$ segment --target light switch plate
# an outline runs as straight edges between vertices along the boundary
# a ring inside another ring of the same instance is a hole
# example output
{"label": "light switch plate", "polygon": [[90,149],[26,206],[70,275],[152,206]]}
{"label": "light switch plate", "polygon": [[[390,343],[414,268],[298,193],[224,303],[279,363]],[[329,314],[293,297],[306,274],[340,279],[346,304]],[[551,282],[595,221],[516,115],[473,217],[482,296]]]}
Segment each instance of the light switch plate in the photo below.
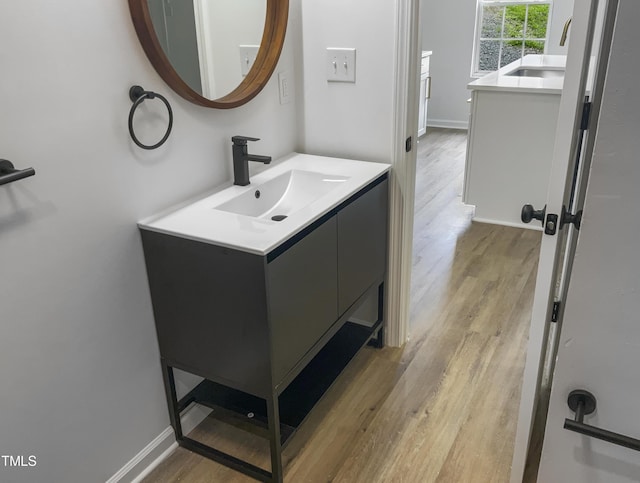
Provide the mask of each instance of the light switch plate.
{"label": "light switch plate", "polygon": [[240,58],[241,74],[243,77],[247,75],[254,63],[256,59],[259,49],[259,45],[240,45],[239,48]]}
{"label": "light switch plate", "polygon": [[292,88],[290,80],[290,76],[288,71],[284,71],[279,73],[278,74],[279,100],[281,105],[290,103],[292,94],[291,90]]}
{"label": "light switch plate", "polygon": [[327,48],[326,63],[327,80],[330,82],[345,82],[356,83],[356,48]]}

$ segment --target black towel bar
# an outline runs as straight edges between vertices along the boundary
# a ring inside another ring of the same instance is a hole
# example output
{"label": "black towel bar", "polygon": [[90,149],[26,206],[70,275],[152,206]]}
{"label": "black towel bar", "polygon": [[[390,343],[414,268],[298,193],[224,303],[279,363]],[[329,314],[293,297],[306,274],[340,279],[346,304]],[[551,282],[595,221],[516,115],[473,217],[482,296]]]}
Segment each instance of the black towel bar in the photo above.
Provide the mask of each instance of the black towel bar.
{"label": "black towel bar", "polygon": [[35,171],[34,168],[28,168],[21,170],[15,169],[13,164],[9,161],[4,159],[0,159],[0,185],[6,184],[35,175]]}
{"label": "black towel bar", "polygon": [[596,408],[596,399],[592,394],[584,390],[574,390],[569,395],[567,402],[571,410],[576,413],[575,420],[565,419],[564,428],[588,436],[592,437],[635,450],[640,452],[640,440],[589,425],[583,422],[584,416],[593,413]]}

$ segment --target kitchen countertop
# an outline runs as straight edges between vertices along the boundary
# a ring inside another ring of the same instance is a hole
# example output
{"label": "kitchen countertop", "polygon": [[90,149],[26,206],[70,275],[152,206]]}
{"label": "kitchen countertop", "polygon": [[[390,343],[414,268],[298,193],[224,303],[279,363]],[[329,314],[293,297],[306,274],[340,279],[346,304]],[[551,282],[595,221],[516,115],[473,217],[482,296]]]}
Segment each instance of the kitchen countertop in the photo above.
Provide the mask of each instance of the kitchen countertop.
{"label": "kitchen countertop", "polygon": [[549,55],[529,54],[520,59],[509,64],[496,71],[486,75],[468,84],[468,89],[475,90],[489,90],[519,92],[526,92],[546,94],[561,94],[564,81],[564,77],[548,78],[505,75],[520,68],[526,68],[558,70],[564,70],[566,63],[566,55]]}
{"label": "kitchen countertop", "polygon": [[[251,183],[247,186],[235,186],[229,183],[220,187],[215,191],[140,221],[137,226],[143,229],[222,246],[260,255],[265,255],[285,241],[318,219],[390,169],[390,164],[368,162],[293,153],[271,163],[271,167],[251,177]],[[255,191],[261,184],[291,170],[303,170],[348,178],[328,194],[320,196],[279,222],[223,211],[216,207],[246,192]]]}

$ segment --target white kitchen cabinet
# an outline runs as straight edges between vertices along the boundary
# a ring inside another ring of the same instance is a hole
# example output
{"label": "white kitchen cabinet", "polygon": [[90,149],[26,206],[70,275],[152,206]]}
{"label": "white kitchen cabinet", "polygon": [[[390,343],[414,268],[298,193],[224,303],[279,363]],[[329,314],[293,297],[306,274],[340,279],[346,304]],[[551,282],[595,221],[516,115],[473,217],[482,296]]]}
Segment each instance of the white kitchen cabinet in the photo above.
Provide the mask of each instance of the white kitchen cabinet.
{"label": "white kitchen cabinet", "polygon": [[540,224],[523,224],[520,219],[522,206],[527,203],[537,207],[544,205],[552,158],[560,96],[543,94],[485,91],[472,91],[471,120],[468,142],[463,202],[475,206],[474,217],[476,221],[528,228],[541,229]]}
{"label": "white kitchen cabinet", "polygon": [[431,94],[430,58],[432,51],[422,51],[421,62],[421,69],[419,101],[419,109],[418,132],[419,137],[425,134],[427,125],[427,110],[428,100]]}
{"label": "white kitchen cabinet", "polygon": [[543,66],[550,69],[564,67],[564,59],[559,56],[536,56],[532,55],[472,83],[471,110],[463,194],[463,202],[475,206],[474,221],[541,230],[540,223],[523,224],[520,219],[522,206],[527,203],[537,207],[544,207],[552,158],[562,87],[562,78],[515,77],[508,74],[512,69],[526,67],[531,70]]}

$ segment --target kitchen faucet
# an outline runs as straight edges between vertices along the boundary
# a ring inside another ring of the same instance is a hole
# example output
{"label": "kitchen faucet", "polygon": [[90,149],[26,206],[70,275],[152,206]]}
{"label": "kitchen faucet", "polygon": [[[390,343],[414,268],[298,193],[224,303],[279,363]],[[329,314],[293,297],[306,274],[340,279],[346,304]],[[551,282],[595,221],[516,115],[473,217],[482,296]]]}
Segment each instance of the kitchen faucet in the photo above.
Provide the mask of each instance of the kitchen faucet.
{"label": "kitchen faucet", "polygon": [[234,185],[245,186],[250,183],[249,174],[248,161],[252,161],[261,162],[268,165],[272,159],[270,156],[254,155],[248,153],[247,141],[259,141],[259,138],[255,138],[243,136],[233,136],[232,139],[233,145],[232,149],[234,174]]}
{"label": "kitchen faucet", "polygon": [[560,42],[559,46],[565,46],[569,30],[570,25],[572,21],[572,17],[569,17],[567,21],[565,22],[561,36]]}

